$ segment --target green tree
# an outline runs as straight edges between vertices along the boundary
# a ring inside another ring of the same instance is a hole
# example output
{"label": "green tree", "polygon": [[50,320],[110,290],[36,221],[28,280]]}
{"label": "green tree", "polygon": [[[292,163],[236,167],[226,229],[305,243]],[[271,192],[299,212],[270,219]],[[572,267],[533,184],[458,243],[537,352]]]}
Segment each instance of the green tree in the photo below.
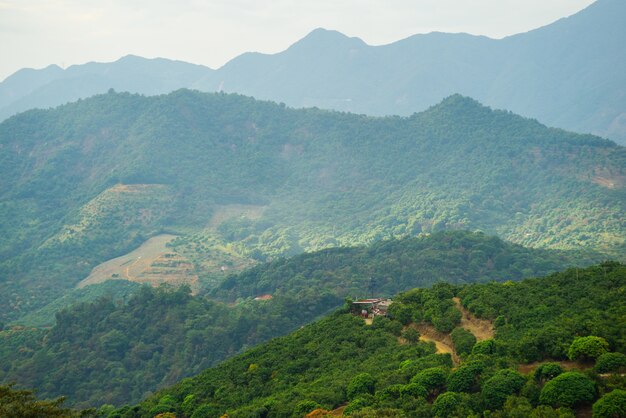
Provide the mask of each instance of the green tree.
{"label": "green tree", "polygon": [[451,334],[451,338],[455,348],[457,354],[462,355],[466,355],[471,353],[473,348],[477,341],[475,336],[471,332],[459,327],[453,330]]}
{"label": "green tree", "polygon": [[416,374],[411,380],[411,383],[414,383],[423,387],[427,390],[430,395],[435,395],[442,392],[445,387],[449,371],[442,367],[434,367],[425,369]]}
{"label": "green tree", "polygon": [[601,355],[597,358],[594,370],[599,373],[606,373],[617,372],[626,369],[626,355],[622,353],[616,352],[614,353],[605,353]]}
{"label": "green tree", "polygon": [[457,417],[467,416],[465,409],[465,400],[461,394],[453,392],[445,392],[437,397],[433,404],[432,411],[436,418]]}
{"label": "green tree", "polygon": [[603,354],[609,351],[609,344],[604,338],[595,336],[587,336],[583,337],[576,337],[569,347],[567,354],[571,360],[594,360]]}
{"label": "green tree", "polygon": [[522,388],[526,382],[526,378],[516,371],[509,369],[503,369],[496,372],[496,374],[484,383],[481,392],[487,408],[494,410],[502,408],[508,396],[518,393]]}
{"label": "green tree", "polygon": [[360,373],[353,378],[348,385],[346,391],[347,397],[351,400],[356,398],[357,396],[365,394],[373,394],[375,389],[375,381],[372,376],[368,373]]}
{"label": "green tree", "polygon": [[405,340],[411,344],[414,344],[418,342],[420,337],[420,333],[415,329],[411,327],[410,327],[403,331],[402,336]]}
{"label": "green tree", "polygon": [[621,418],[626,417],[626,390],[617,389],[606,394],[596,402],[593,405],[593,418]]}
{"label": "green tree", "polygon": [[595,383],[587,376],[579,372],[565,372],[546,383],[541,392],[539,399],[541,403],[555,407],[572,407],[583,404],[589,403],[595,399],[596,393]]}
{"label": "green tree", "polygon": [[565,372],[559,363],[552,362],[548,362],[540,365],[534,372],[534,377],[536,381],[540,383],[544,383],[549,380]]}

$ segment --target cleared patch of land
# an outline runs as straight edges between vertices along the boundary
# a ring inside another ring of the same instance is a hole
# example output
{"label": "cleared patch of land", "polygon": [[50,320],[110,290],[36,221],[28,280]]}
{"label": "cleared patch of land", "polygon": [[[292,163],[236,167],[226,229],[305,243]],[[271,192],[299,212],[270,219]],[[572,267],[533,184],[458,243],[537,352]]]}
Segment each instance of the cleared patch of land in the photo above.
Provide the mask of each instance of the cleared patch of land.
{"label": "cleared patch of land", "polygon": [[167,247],[168,243],[177,237],[173,235],[164,234],[150,238],[135,250],[122,256],[107,261],[95,267],[87,278],[81,281],[76,287],[80,288],[109,280],[126,280],[139,283],[147,283],[154,286],[164,283],[175,285],[189,284],[193,290],[197,291],[198,279],[192,264],[179,254]]}
{"label": "cleared patch of land", "polygon": [[216,228],[225,221],[236,218],[245,218],[251,220],[259,220],[268,206],[255,205],[233,204],[227,205],[219,205],[215,207],[213,214],[209,223],[209,227]]}
{"label": "cleared patch of land", "polygon": [[448,353],[451,354],[453,362],[458,365],[459,359],[455,351],[450,335],[442,333],[436,330],[432,325],[424,323],[410,325],[419,331],[421,341],[434,342],[438,354],[444,354]]}
{"label": "cleared patch of land", "polygon": [[480,319],[474,316],[470,311],[463,307],[459,298],[455,297],[453,300],[457,309],[462,313],[460,327],[465,329],[473,334],[478,341],[482,341],[494,338],[494,327],[491,321]]}

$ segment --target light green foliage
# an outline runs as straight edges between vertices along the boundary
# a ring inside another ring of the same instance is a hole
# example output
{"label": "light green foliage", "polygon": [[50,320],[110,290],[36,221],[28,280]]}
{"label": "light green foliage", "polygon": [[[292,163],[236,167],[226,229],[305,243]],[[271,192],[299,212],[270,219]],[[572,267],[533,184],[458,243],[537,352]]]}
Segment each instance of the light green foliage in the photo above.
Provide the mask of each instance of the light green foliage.
{"label": "light green foliage", "polygon": [[597,358],[594,370],[600,373],[605,373],[618,372],[622,370],[626,369],[626,355],[622,353],[617,352],[613,353],[606,353],[602,354]]}
{"label": "light green foliage", "polygon": [[558,376],[546,383],[541,392],[540,399],[540,403],[556,407],[573,407],[578,405],[591,403],[596,398],[596,389],[595,384],[590,378],[583,374],[578,372],[566,372]]}
{"label": "light green foliage", "polygon": [[609,350],[608,342],[603,337],[589,336],[578,337],[573,340],[568,350],[568,357],[572,360],[594,360]]}
{"label": "light green foliage", "polygon": [[508,396],[516,394],[520,391],[526,382],[526,378],[516,371],[509,369],[504,369],[496,372],[494,376],[484,382],[481,393],[488,409],[495,410],[502,408]]}
{"label": "light green foliage", "polygon": [[626,416],[626,390],[616,389],[606,394],[596,402],[593,405],[593,418],[618,418]]}

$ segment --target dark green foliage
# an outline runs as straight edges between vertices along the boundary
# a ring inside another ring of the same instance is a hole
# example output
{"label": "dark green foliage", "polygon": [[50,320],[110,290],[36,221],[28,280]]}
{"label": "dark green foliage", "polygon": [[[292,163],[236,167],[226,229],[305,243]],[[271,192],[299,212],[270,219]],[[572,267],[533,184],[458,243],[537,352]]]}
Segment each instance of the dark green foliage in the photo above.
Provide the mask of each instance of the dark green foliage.
{"label": "dark green foliage", "polygon": [[403,331],[402,336],[407,342],[413,344],[418,342],[420,337],[420,333],[414,328],[410,327]]}
{"label": "dark green foliage", "polygon": [[304,400],[297,403],[294,409],[293,415],[297,417],[302,417],[312,411],[321,407],[317,402],[309,400]]}
{"label": "dark green foliage", "polygon": [[451,334],[451,338],[455,348],[455,351],[460,355],[466,355],[471,353],[473,348],[477,341],[475,336],[470,332],[462,328],[455,328]]}
{"label": "dark green foliage", "polygon": [[[297,328],[337,305],[340,300],[324,294],[309,298],[305,309],[296,299],[278,295],[269,301],[259,302],[250,300],[234,306],[228,306],[200,297],[192,297],[186,287],[177,289],[142,287],[138,293],[121,306],[106,298],[61,311],[57,315],[57,324],[49,330],[14,330],[0,332],[0,355],[3,361],[0,367],[0,379],[8,381],[17,380],[22,385],[38,388],[42,396],[49,397],[68,395],[70,403],[82,407],[140,401],[146,394],[161,386],[174,383],[184,377],[195,374],[242,349]],[[161,403],[153,413],[171,411],[171,402]]]}
{"label": "dark green foliage", "polygon": [[596,397],[596,388],[595,384],[590,378],[583,374],[578,372],[565,372],[546,383],[541,392],[540,399],[540,403],[556,407],[573,407],[578,405],[591,403]]}
{"label": "dark green foliage", "polygon": [[[571,412],[560,407],[592,402],[595,398],[595,384],[589,377],[575,371],[559,374],[560,366],[546,362],[537,369],[534,376],[524,376],[510,368],[517,366],[516,350],[510,350],[516,327],[501,335],[499,329],[494,339],[456,365],[452,365],[451,356],[433,354],[433,347],[421,341],[413,345],[399,344],[396,335],[387,328],[390,323],[402,324],[385,318],[378,318],[368,327],[361,318],[342,313],[337,313],[282,338],[275,339],[150,397],[139,406],[137,417],[151,417],[150,410],[163,404],[163,398],[176,400],[175,411],[186,410],[187,417],[203,405],[211,405],[211,413],[219,416],[226,412],[232,417],[291,417],[299,401],[313,401],[327,411],[348,404],[345,412],[357,417],[396,416],[416,417],[488,415],[487,410],[495,417],[572,417]],[[526,319],[535,308],[533,302],[543,288],[545,298],[555,308],[544,317],[553,324],[566,323],[581,309],[578,304],[585,300],[588,310],[594,306],[594,296],[600,291],[605,292],[602,304],[604,315],[596,317],[595,328],[610,330],[624,310],[624,301],[619,291],[606,291],[607,286],[623,286],[623,266],[609,263],[579,271],[572,270],[540,279],[528,280],[522,283],[478,284],[460,287],[443,285],[407,291],[395,299],[412,309],[421,305],[438,306],[453,296],[480,295],[488,289],[491,297],[497,304],[503,291],[510,297],[503,314],[513,313],[503,326],[510,327]],[[609,381],[596,375],[601,391],[623,389],[624,383],[619,376]],[[564,339],[571,342],[575,337],[574,331],[565,327]],[[578,292],[561,283],[584,286],[585,292]],[[524,297],[513,292],[517,286],[524,290]],[[483,304],[487,299],[469,299]],[[573,382],[563,376],[574,376]]]}
{"label": "dark green foliage", "polygon": [[427,390],[430,396],[436,395],[444,390],[449,372],[448,370],[442,367],[435,367],[426,369],[425,369],[416,374],[411,380],[411,382],[423,387]]}
{"label": "dark green foliage", "polygon": [[549,380],[550,380],[563,373],[564,371],[560,364],[552,362],[548,362],[540,365],[534,372],[534,377],[537,382],[544,383]]}
{"label": "dark green foliage", "polygon": [[[547,266],[559,266],[565,254],[550,251],[530,250],[481,233],[472,233],[465,231],[448,231],[415,238],[392,239],[376,242],[367,247],[329,249],[288,258],[283,258],[248,269],[240,274],[227,277],[214,289],[209,292],[212,296],[231,301],[239,298],[274,292],[278,289],[284,292],[309,293],[311,288],[326,289],[341,296],[364,297],[371,284],[370,278],[375,278],[372,290],[378,296],[391,296],[399,292],[417,287],[426,287],[439,282],[440,289],[434,296],[444,299],[452,297],[451,290],[444,282],[462,283],[509,279],[518,280],[525,276],[524,271],[538,276],[553,269]],[[442,306],[432,306],[428,312],[436,321],[456,323],[458,313],[450,302]],[[391,305],[389,314],[402,323],[422,321],[423,317],[415,317],[416,311],[401,305]],[[490,259],[502,258],[502,263],[484,265],[472,261],[475,252]]]}
{"label": "dark green foliage", "polygon": [[475,360],[464,363],[450,374],[447,380],[447,390],[454,392],[476,392],[480,391],[480,378],[481,374],[486,367],[484,362]]}
{"label": "dark green foliage", "polygon": [[594,370],[599,373],[604,373],[619,372],[626,369],[626,355],[622,353],[616,352],[614,353],[606,353],[602,354],[597,358]]}
{"label": "dark green foliage", "polygon": [[495,354],[496,350],[496,344],[495,340],[491,339],[487,339],[476,343],[472,349],[472,355],[490,355]]}
{"label": "dark green foliage", "polygon": [[[332,409],[351,399],[352,410],[374,405],[377,400],[370,394],[386,389],[391,384],[379,388],[375,382],[400,382],[401,398],[420,396],[425,389],[410,386],[400,372],[400,363],[407,360],[418,361],[423,358],[417,351],[415,346],[399,345],[395,336],[380,328],[364,325],[363,320],[348,314],[335,314],[282,338],[278,338],[224,362],[168,389],[143,403],[141,416],[150,416],[150,412],[164,396],[173,396],[180,404],[192,394],[197,405],[210,404],[219,407],[221,413],[228,411],[230,416],[242,416],[243,411],[254,411],[261,407],[266,409],[269,417],[291,416],[300,401],[313,401],[325,409]],[[418,346],[427,355],[432,353],[427,345]]]}
{"label": "dark green foliage", "polygon": [[526,382],[526,378],[516,371],[509,369],[503,369],[496,372],[494,376],[484,382],[481,392],[486,406],[488,409],[495,410],[502,408],[508,396],[516,394],[520,391]]}
{"label": "dark green foliage", "polygon": [[347,398],[351,400],[361,395],[369,394],[373,394],[375,390],[375,381],[370,374],[366,373],[361,373],[356,376],[352,379],[348,385],[346,390]]}
{"label": "dark green foliage", "polygon": [[622,326],[626,309],[626,303],[621,295],[626,284],[626,266],[618,263],[609,262],[585,269],[572,269],[540,279],[525,280],[519,283],[489,284],[465,287],[459,291],[459,296],[467,308],[479,317],[494,319],[501,316],[506,319],[504,324],[496,327],[498,352],[505,353],[522,361],[539,361],[545,359],[566,359],[569,346],[577,335],[595,335],[606,340],[613,351],[626,352],[626,328]]}
{"label": "dark green foliage", "polygon": [[593,404],[593,418],[621,418],[626,416],[626,390],[617,389],[605,395]]}
{"label": "dark green foliage", "polygon": [[465,400],[461,394],[453,392],[446,392],[439,395],[433,404],[432,412],[436,418],[455,417],[466,416],[465,405]]}
{"label": "dark green foliage", "polygon": [[594,360],[609,350],[609,345],[605,339],[601,337],[591,336],[584,337],[578,337],[574,339],[567,352],[568,356],[571,360]]}

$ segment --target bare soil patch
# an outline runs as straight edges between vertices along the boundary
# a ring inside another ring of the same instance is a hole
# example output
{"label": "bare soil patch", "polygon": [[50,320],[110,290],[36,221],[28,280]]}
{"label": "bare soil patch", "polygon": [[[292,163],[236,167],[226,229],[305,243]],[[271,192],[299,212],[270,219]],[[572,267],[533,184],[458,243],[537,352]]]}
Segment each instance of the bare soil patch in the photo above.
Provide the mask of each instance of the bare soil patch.
{"label": "bare soil patch", "polygon": [[492,322],[488,320],[480,319],[474,316],[470,311],[463,307],[459,298],[455,297],[453,300],[457,309],[462,313],[460,327],[465,329],[473,334],[478,341],[482,341],[494,338],[494,327]]}
{"label": "bare soil patch", "polygon": [[155,286],[164,283],[175,285],[189,284],[194,292],[198,290],[198,279],[192,264],[179,254],[167,247],[167,244],[177,236],[164,234],[150,238],[137,249],[120,257],[109,260],[95,267],[87,278],[81,281],[76,287],[80,288],[109,280],[126,280],[141,283],[145,283]]}

